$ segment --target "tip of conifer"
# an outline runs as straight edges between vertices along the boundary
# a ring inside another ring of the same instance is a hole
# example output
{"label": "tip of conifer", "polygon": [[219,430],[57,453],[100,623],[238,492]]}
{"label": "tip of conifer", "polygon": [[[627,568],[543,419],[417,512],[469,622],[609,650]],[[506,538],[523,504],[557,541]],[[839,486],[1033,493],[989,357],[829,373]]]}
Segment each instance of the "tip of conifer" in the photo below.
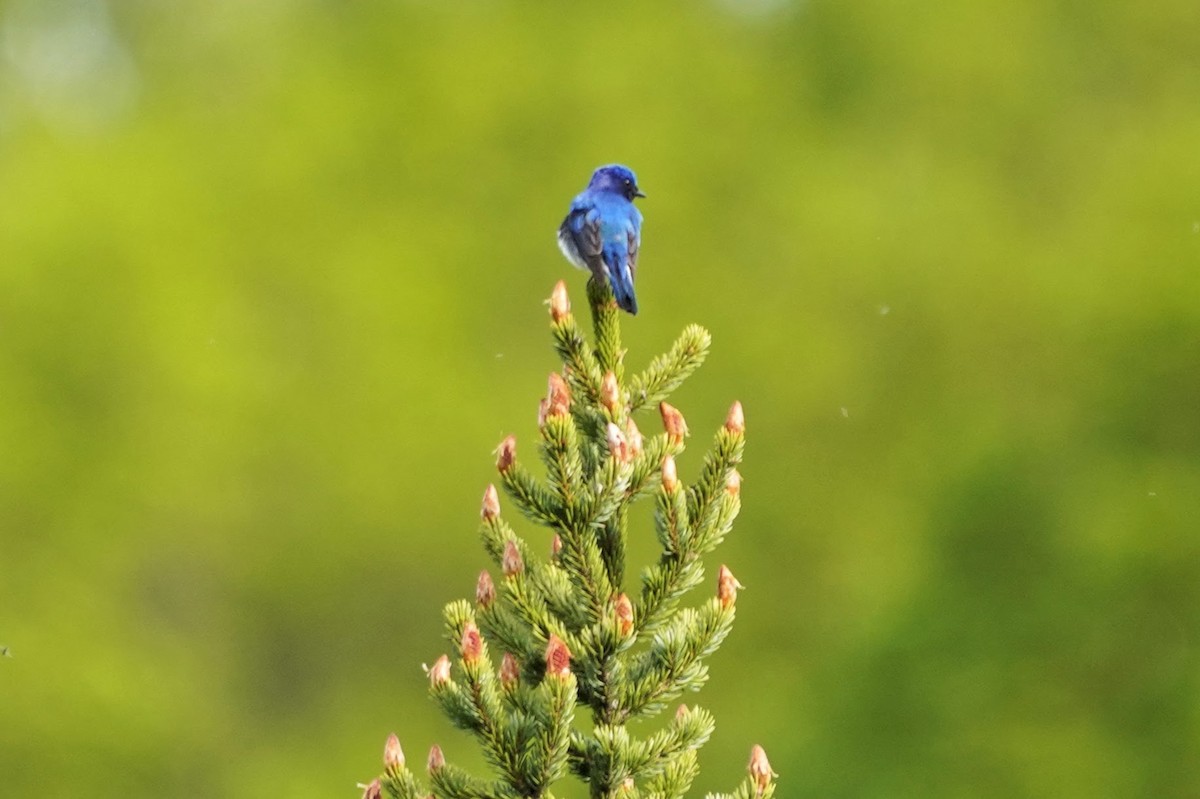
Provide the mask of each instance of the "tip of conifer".
{"label": "tip of conifer", "polygon": [[745,423],[743,409],[740,401],[735,401],[730,408],[725,421],[725,429],[731,433],[737,435],[742,435],[745,431]]}
{"label": "tip of conifer", "polygon": [[362,795],[363,799],[381,799],[382,795],[382,787],[380,778],[376,778],[370,783],[365,785],[359,784],[364,790]]}
{"label": "tip of conifer", "polygon": [[481,505],[481,518],[486,521],[491,521],[497,518],[500,513],[499,499],[497,490],[493,484],[489,484],[485,490]]}
{"label": "tip of conifer", "polygon": [[507,472],[511,468],[515,462],[516,452],[516,436],[510,435],[503,440],[496,451],[497,456],[497,460],[496,464],[498,469],[502,474]]}
{"label": "tip of conifer", "polygon": [[662,464],[662,483],[664,490],[672,494],[679,489],[679,483],[676,466],[674,459],[671,455],[666,455]]}
{"label": "tip of conifer", "polygon": [[555,285],[549,299],[549,305],[551,317],[554,322],[560,322],[570,314],[571,308],[566,286],[565,281],[560,280]]}
{"label": "tip of conifer", "polygon": [[472,622],[467,622],[463,631],[460,644],[461,654],[463,661],[467,663],[474,663],[482,656],[483,648],[483,644],[481,634],[477,626]]}
{"label": "tip of conifer", "polygon": [[717,592],[719,601],[723,608],[729,608],[735,604],[737,591],[743,587],[728,567],[723,564],[719,567],[718,576],[718,588]]}
{"label": "tip of conifer", "polygon": [[740,496],[740,491],[742,480],[740,473],[735,469],[731,469],[727,477],[725,487],[726,491],[730,496],[735,497]]}
{"label": "tip of conifer", "polygon": [[405,760],[402,748],[397,735],[393,733],[388,736],[386,741],[383,756],[384,766],[389,775],[394,776],[405,766]]}
{"label": "tip of conifer", "polygon": [[599,396],[602,404],[612,413],[615,413],[620,404],[620,392],[618,382],[615,375],[612,371],[608,371],[603,375],[601,383]]}
{"label": "tip of conifer", "polygon": [[431,686],[437,688],[450,682],[450,676],[451,664],[447,655],[444,654],[439,657],[428,671]]}
{"label": "tip of conifer", "polygon": [[616,424],[609,422],[606,426],[606,439],[609,451],[613,458],[620,464],[628,464],[632,459],[632,455],[627,441],[624,435]]}
{"label": "tip of conifer", "polygon": [[570,675],[570,662],[571,654],[566,644],[557,636],[551,633],[545,653],[546,670],[547,676],[564,679]]}
{"label": "tip of conifer", "polygon": [[756,743],[752,748],[748,769],[750,776],[756,787],[756,795],[761,796],[769,785],[772,778],[776,775],[772,770],[764,749]]}
{"label": "tip of conifer", "polygon": [[506,652],[503,657],[500,668],[499,674],[502,685],[506,687],[512,687],[519,681],[519,664],[515,657],[511,653]]}
{"label": "tip of conifer", "polygon": [[571,400],[571,394],[568,384],[558,372],[549,374],[547,402],[545,414],[547,417],[556,416],[564,416],[569,412]]}
{"label": "tip of conifer", "polygon": [[493,603],[496,597],[496,593],[494,583],[489,573],[486,569],[481,571],[477,581],[476,592],[476,602],[482,608],[487,608]]}
{"label": "tip of conifer", "polygon": [[683,438],[689,435],[688,427],[682,413],[675,407],[664,401],[659,406],[664,428],[672,442],[677,444],[682,443]]}
{"label": "tip of conifer", "polygon": [[626,594],[623,593],[618,595],[614,603],[614,607],[618,630],[621,636],[628,636],[632,630],[634,619],[632,602]]}
{"label": "tip of conifer", "polygon": [[440,770],[445,766],[445,758],[440,745],[434,744],[431,748],[427,760],[427,769],[431,774]]}
{"label": "tip of conifer", "polygon": [[522,572],[524,568],[523,559],[515,542],[511,539],[506,542],[501,560],[502,570],[506,577],[512,577]]}

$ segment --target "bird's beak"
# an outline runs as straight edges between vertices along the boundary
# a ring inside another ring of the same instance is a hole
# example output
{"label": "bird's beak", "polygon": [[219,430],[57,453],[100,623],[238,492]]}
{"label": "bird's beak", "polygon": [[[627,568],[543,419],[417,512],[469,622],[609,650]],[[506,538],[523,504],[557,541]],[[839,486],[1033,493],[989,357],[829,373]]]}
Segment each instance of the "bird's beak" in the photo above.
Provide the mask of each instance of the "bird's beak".
{"label": "bird's beak", "polygon": [[640,189],[635,189],[634,196],[637,197],[642,198],[646,198],[647,195],[643,193]]}

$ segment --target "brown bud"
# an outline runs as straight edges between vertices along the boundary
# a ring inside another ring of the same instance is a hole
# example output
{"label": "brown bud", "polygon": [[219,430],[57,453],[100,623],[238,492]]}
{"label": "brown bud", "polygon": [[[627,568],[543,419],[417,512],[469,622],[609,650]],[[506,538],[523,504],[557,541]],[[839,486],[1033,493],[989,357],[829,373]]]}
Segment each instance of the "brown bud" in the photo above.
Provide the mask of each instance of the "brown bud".
{"label": "brown bud", "polygon": [[499,674],[501,682],[504,687],[511,687],[516,685],[519,679],[520,670],[519,665],[515,657],[510,653],[506,652],[502,660]]}
{"label": "brown bud", "polygon": [[677,708],[675,714],[675,722],[681,722],[687,716],[690,711],[688,707],[685,703],[681,703]]}
{"label": "brown bud", "polygon": [[450,677],[451,664],[449,658],[445,655],[441,655],[429,670],[428,673],[432,687],[438,687],[449,683]]}
{"label": "brown bud", "polygon": [[745,426],[743,410],[740,401],[735,401],[730,408],[724,425],[726,430],[736,435],[742,435],[745,431]]}
{"label": "brown bud", "polygon": [[370,783],[365,785],[360,784],[364,791],[362,795],[363,799],[381,799],[382,791],[381,780],[377,778]]}
{"label": "brown bud", "polygon": [[625,433],[631,456],[635,458],[642,454],[644,439],[639,429],[631,417],[626,420]]}
{"label": "brown bud", "polygon": [[523,560],[515,541],[510,539],[506,542],[502,557],[502,569],[505,577],[512,577],[522,572],[524,568]]}
{"label": "brown bud", "polygon": [[602,379],[599,396],[601,403],[611,412],[615,413],[620,405],[620,391],[616,376],[612,371],[605,373]]}
{"label": "brown bud", "polygon": [[557,534],[555,534],[552,539],[551,546],[551,554],[555,559],[561,553],[563,546],[562,538]]}
{"label": "brown bud", "polygon": [[431,774],[440,770],[445,766],[445,757],[439,745],[435,744],[431,747],[427,760],[427,769]]}
{"label": "brown bud", "polygon": [[506,472],[511,468],[515,461],[516,453],[516,441],[515,436],[510,435],[503,440],[497,450],[497,468],[502,474]]}
{"label": "brown bud", "polygon": [[571,394],[569,386],[563,377],[557,373],[551,373],[548,380],[547,416],[563,416],[569,413],[571,398]]}
{"label": "brown bud", "polygon": [[483,569],[478,577],[476,589],[476,601],[479,606],[483,608],[487,608],[495,601],[496,593],[494,584],[489,572]]}
{"label": "brown bud", "polygon": [[387,739],[385,746],[383,757],[386,772],[390,775],[394,776],[405,766],[405,758],[398,737],[393,732]]}
{"label": "brown bud", "polygon": [[485,490],[481,506],[481,518],[487,521],[491,521],[495,519],[499,516],[500,512],[498,493],[494,485],[489,484]]}
{"label": "brown bud", "polygon": [[756,795],[761,796],[768,786],[775,775],[771,768],[765,752],[761,746],[757,744],[753,746],[748,767],[749,774],[756,786]]}
{"label": "brown bud", "polygon": [[460,645],[462,658],[466,663],[472,663],[478,660],[482,656],[483,650],[483,644],[481,635],[476,625],[472,622],[467,622],[463,631]]}
{"label": "brown bud", "polygon": [[672,456],[668,455],[663,459],[662,470],[662,484],[665,490],[669,493],[673,493],[678,490],[679,486],[675,462]]}
{"label": "brown bud", "polygon": [[556,284],[553,289],[549,301],[550,313],[553,321],[556,322],[562,321],[570,312],[571,308],[565,282],[560,280]]}
{"label": "brown bud", "polygon": [[566,644],[555,635],[551,634],[547,646],[545,655],[547,676],[552,676],[565,679],[570,673],[570,652]]}
{"label": "brown bud", "polygon": [[620,464],[627,464],[631,462],[632,458],[628,443],[618,427],[613,423],[609,422],[606,427],[606,435],[608,447],[613,458]]}
{"label": "brown bud", "polygon": [[537,417],[537,427],[540,429],[544,428],[549,412],[549,400],[542,398],[539,402]]}
{"label": "brown bud", "polygon": [[740,494],[741,480],[741,474],[735,469],[731,469],[726,481],[726,492],[733,497],[738,497]]}
{"label": "brown bud", "polygon": [[721,564],[718,574],[718,588],[717,593],[719,601],[723,608],[729,608],[735,603],[737,591],[744,587],[737,580],[727,566]]}
{"label": "brown bud", "polygon": [[627,636],[631,632],[634,620],[632,603],[627,595],[622,593],[615,599],[615,613],[619,632],[623,636]]}
{"label": "brown bud", "polygon": [[665,430],[673,443],[679,444],[689,433],[685,419],[680,411],[666,402],[662,402],[659,407]]}

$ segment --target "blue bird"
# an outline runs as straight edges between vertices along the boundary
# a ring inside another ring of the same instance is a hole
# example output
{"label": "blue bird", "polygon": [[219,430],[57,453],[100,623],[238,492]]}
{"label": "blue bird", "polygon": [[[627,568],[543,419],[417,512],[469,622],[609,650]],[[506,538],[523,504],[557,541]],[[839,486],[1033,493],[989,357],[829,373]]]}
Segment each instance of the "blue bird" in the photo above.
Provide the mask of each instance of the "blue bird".
{"label": "blue bird", "polygon": [[635,174],[625,166],[614,164],[596,168],[586,189],[575,197],[557,235],[559,247],[568,260],[578,268],[590,270],[597,280],[608,279],[619,307],[631,314],[637,314],[637,304],[634,289],[640,242],[642,215],[633,203],[634,198],[647,196],[640,191]]}

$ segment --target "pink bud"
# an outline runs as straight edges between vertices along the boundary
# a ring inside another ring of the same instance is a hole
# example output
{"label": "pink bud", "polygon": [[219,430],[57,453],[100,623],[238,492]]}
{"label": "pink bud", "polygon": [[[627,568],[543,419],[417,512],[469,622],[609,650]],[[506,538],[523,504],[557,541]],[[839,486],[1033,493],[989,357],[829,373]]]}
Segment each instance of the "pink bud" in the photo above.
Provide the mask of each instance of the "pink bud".
{"label": "pink bud", "polygon": [[497,451],[497,468],[502,474],[506,472],[511,468],[515,461],[516,451],[516,441],[515,436],[510,435],[502,441]]}
{"label": "pink bud", "polygon": [[666,402],[662,402],[659,407],[665,430],[673,443],[679,444],[689,433],[685,419],[680,411]]}
{"label": "pink bud", "polygon": [[564,642],[552,633],[548,642],[545,656],[547,676],[551,676],[564,679],[570,675],[570,651]]}
{"label": "pink bud", "polygon": [[678,723],[685,719],[690,711],[687,705],[682,702],[677,708],[675,714],[675,721]]}
{"label": "pink bud", "polygon": [[502,557],[502,571],[506,577],[512,577],[522,572],[524,568],[523,560],[515,541],[510,539],[506,542]]}
{"label": "pink bud", "polygon": [[556,558],[562,552],[563,544],[561,537],[557,534],[555,534],[552,539],[551,546],[551,550],[552,558]]}
{"label": "pink bud", "polygon": [[625,433],[629,448],[630,455],[635,458],[642,454],[644,439],[639,429],[631,417],[626,420]]}
{"label": "pink bud", "polygon": [[486,521],[491,521],[497,518],[500,513],[498,494],[494,485],[489,484],[485,490],[481,507],[481,517]]}
{"label": "pink bud", "polygon": [[385,746],[383,758],[386,772],[393,776],[403,768],[405,764],[405,758],[398,737],[393,732],[387,739]]}
{"label": "pink bud", "polygon": [[679,487],[679,481],[677,476],[676,465],[672,456],[668,455],[663,459],[662,470],[662,484],[664,489],[669,493],[675,493]]}
{"label": "pink bud", "polygon": [[569,386],[559,373],[551,373],[548,380],[547,416],[563,416],[569,413],[571,398]]}
{"label": "pink bud", "polygon": [[519,665],[515,657],[510,653],[506,652],[502,660],[500,670],[500,679],[503,686],[507,687],[511,687],[516,685],[519,679],[520,670]]}
{"label": "pink bud", "polygon": [[602,404],[611,412],[615,413],[620,404],[620,391],[616,376],[612,371],[604,373],[601,384],[599,397]]}
{"label": "pink bud", "polygon": [[621,464],[628,464],[632,458],[629,448],[628,443],[618,427],[613,423],[609,422],[606,427],[606,434],[607,442],[610,452],[615,460]]}
{"label": "pink bud", "polygon": [[363,799],[381,799],[382,793],[382,788],[380,779],[377,778],[368,784],[359,786],[364,788]]}
{"label": "pink bud", "polygon": [[725,429],[736,435],[744,434],[745,429],[745,425],[742,405],[739,401],[735,401],[729,411],[725,423]]}
{"label": "pink bud", "polygon": [[482,638],[480,632],[477,627],[473,622],[467,622],[464,628],[460,644],[461,654],[465,663],[474,663],[482,656],[483,646]]}
{"label": "pink bud", "polygon": [[445,757],[439,745],[435,744],[431,747],[427,760],[427,769],[431,774],[440,770],[445,766]]}
{"label": "pink bud", "polygon": [[737,497],[740,495],[740,489],[742,480],[739,472],[735,469],[731,469],[726,481],[726,491],[730,496]]}
{"label": "pink bud", "polygon": [[615,613],[619,632],[623,636],[627,636],[631,632],[634,620],[632,603],[627,595],[622,593],[615,599]]}
{"label": "pink bud", "polygon": [[441,655],[430,669],[428,673],[432,687],[438,687],[449,683],[450,677],[451,664],[449,658],[445,655]]}
{"label": "pink bud", "polygon": [[737,590],[744,587],[737,580],[727,566],[721,564],[718,574],[718,589],[717,593],[719,601],[723,608],[728,608],[734,605],[736,598]]}
{"label": "pink bud", "polygon": [[761,746],[757,744],[753,746],[748,767],[749,773],[756,786],[756,795],[761,796],[768,786],[774,774],[769,763],[765,752]]}
{"label": "pink bud", "polygon": [[479,606],[483,608],[489,607],[494,601],[496,597],[496,593],[494,584],[489,572],[483,569],[478,577],[476,589],[476,601]]}
{"label": "pink bud", "polygon": [[552,291],[549,302],[551,317],[554,322],[561,322],[570,312],[571,308],[565,282],[561,280],[557,282]]}

